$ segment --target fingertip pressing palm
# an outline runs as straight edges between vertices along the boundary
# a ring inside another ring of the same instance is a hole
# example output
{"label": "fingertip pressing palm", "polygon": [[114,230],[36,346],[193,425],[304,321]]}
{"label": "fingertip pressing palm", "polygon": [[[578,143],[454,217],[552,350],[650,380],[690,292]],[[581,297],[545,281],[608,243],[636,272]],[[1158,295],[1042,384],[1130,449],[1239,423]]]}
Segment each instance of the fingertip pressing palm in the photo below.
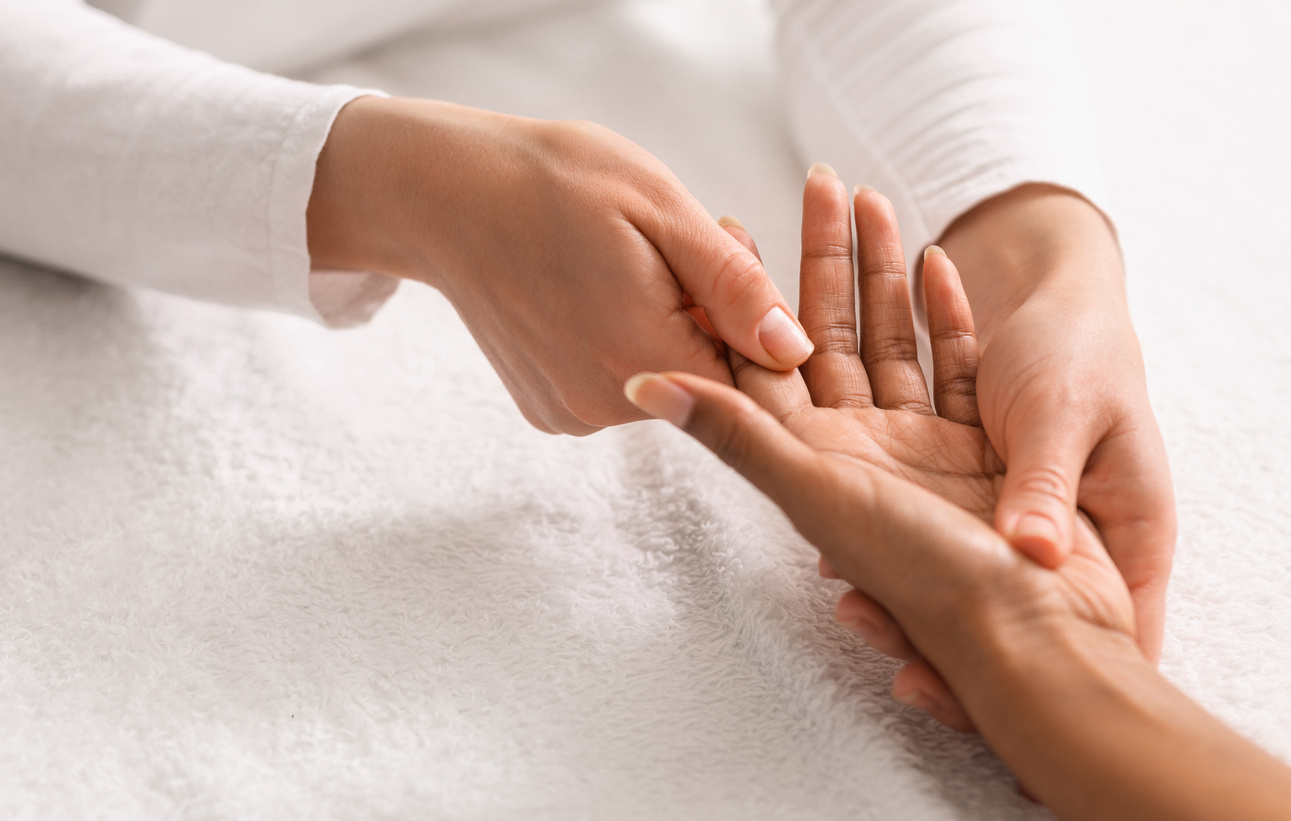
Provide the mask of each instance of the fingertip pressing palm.
{"label": "fingertip pressing palm", "polygon": [[[925,256],[924,285],[934,369],[931,400],[919,361],[900,236],[891,204],[876,191],[860,188],[854,194],[854,215],[859,248],[854,278],[849,201],[842,182],[826,172],[811,175],[804,190],[799,317],[816,350],[798,372],[768,372],[731,351],[731,363],[736,385],[777,418],[795,436],[816,451],[873,466],[937,494],[990,524],[1004,480],[1004,467],[983,430],[977,406],[975,386],[978,355],[971,311],[952,261],[934,247]],[[935,717],[958,729],[972,729],[967,715],[932,667],[924,662],[892,617],[878,603],[856,590],[840,598],[837,617],[879,650],[910,662],[893,683],[897,696],[916,691],[937,693]],[[1100,565],[1111,565],[1092,530],[1082,526],[1076,552]],[[737,224],[726,228],[756,254],[752,238]],[[859,329],[856,319],[857,290],[861,304]],[[834,575],[822,557],[821,573]],[[1068,572],[1087,572],[1080,561]]]}

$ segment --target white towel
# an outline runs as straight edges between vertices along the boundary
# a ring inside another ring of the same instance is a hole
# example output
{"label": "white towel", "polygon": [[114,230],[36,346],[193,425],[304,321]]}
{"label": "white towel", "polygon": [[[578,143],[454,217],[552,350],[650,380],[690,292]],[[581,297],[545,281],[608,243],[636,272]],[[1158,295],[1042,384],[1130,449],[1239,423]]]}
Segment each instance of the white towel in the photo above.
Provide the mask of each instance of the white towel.
{"label": "white towel", "polygon": [[[644,423],[576,441],[529,430],[446,302],[429,290],[406,286],[368,328],[340,334],[297,321],[103,286],[0,262],[0,772],[0,817],[375,818],[1013,819],[1047,817],[1015,794],[1013,782],[981,741],[947,731],[886,697],[893,666],[830,622],[835,585],[815,578],[813,554],[769,504],[704,450],[662,423]],[[1271,180],[1291,180],[1291,102],[1273,89],[1291,66],[1276,25],[1226,9],[1097,1],[1079,12],[1096,72],[1110,168],[1154,396],[1175,465],[1183,522],[1163,669],[1197,699],[1283,757],[1291,757],[1291,462],[1284,408],[1291,402],[1287,203]],[[735,212],[751,228],[788,293],[795,275],[800,187],[807,160],[793,155],[772,82],[769,19],[741,3],[706,5],[670,0],[600,8],[445,42],[417,34],[316,77],[536,114],[597,118],[661,155],[714,213]],[[664,103],[689,112],[684,131],[657,116]]]}

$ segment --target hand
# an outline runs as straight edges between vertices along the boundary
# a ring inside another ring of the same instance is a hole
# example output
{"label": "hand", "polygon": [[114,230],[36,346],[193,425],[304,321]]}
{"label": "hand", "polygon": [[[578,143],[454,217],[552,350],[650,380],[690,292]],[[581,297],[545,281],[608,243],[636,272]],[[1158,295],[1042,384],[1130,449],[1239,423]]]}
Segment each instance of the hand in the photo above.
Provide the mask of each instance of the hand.
{"label": "hand", "polygon": [[[814,449],[745,394],[690,374],[640,374],[628,382],[627,392],[645,411],[678,425],[711,449],[771,498],[839,573],[891,613],[926,661],[919,661],[939,690],[910,688],[906,700],[946,722],[959,704],[1027,790],[1065,819],[1287,818],[1291,810],[1291,770],[1269,754],[1241,738],[1170,685],[1145,658],[1133,640],[1133,603],[1117,568],[1097,541],[1077,537],[1071,554],[1057,570],[1046,569],[1014,549],[983,521],[921,488],[843,454]],[[767,399],[802,391],[793,374],[761,373]],[[937,692],[953,692],[958,700],[953,708],[940,701]],[[887,377],[873,377],[875,394]]]}
{"label": "hand", "polygon": [[[877,192],[861,190],[854,195],[861,298],[860,334],[856,328],[849,201],[842,183],[831,173],[814,173],[804,189],[800,316],[816,348],[799,375],[772,373],[733,353],[731,357],[736,384],[816,452],[874,467],[939,494],[985,522],[991,521],[1005,474],[981,426],[975,400],[977,353],[971,314],[953,264],[943,254],[931,253],[926,258],[924,279],[934,363],[935,414],[916,355],[915,336],[898,227],[890,203]],[[897,696],[920,692],[936,717],[961,730],[972,726],[959,703],[913,647],[891,616],[873,600],[854,590],[839,601],[838,617],[880,650],[910,662],[893,683]],[[1086,553],[1103,552],[1091,528],[1079,533]],[[737,225],[727,229],[756,253],[752,238]],[[823,562],[821,572],[834,572]]]}
{"label": "hand", "polygon": [[643,417],[621,394],[625,378],[643,369],[681,369],[730,383],[729,370],[713,335],[767,368],[792,369],[808,356],[811,345],[758,259],[722,230],[662,164],[639,147],[605,129],[591,124],[529,120],[428,101],[358,99],[341,110],[321,156],[307,220],[314,266],[374,270],[424,281],[446,293],[530,422],[544,431],[581,434]]}
{"label": "hand", "polygon": [[[861,339],[855,326],[848,202],[841,182],[826,173],[810,177],[804,195],[802,319],[817,348],[800,373],[771,373],[732,353],[736,384],[747,396],[707,380],[684,374],[641,375],[629,382],[628,394],[646,411],[683,427],[767,493],[842,576],[863,591],[851,595],[877,607],[880,649],[914,659],[893,684],[900,696],[946,723],[967,730],[972,719],[953,692],[973,692],[974,655],[987,636],[1021,635],[1049,623],[1075,621],[1132,637],[1135,621],[1125,584],[1091,529],[1078,530],[1072,557],[1056,572],[1047,571],[1012,550],[988,525],[1002,476],[971,402],[976,356],[970,315],[953,266],[945,256],[930,254],[924,270],[934,361],[934,393],[941,416],[933,414],[915,357],[913,328],[897,229],[889,203],[875,192],[858,192],[855,203],[860,252]],[[968,509],[939,500],[924,488],[943,494]],[[950,687],[937,672],[946,666]],[[731,232],[751,243],[739,228]]]}
{"label": "hand", "polygon": [[941,241],[960,268],[979,327],[982,349],[976,393],[985,430],[1008,469],[993,522],[1017,547],[1047,566],[1056,566],[1071,548],[1077,507],[1087,513],[1101,533],[1134,598],[1140,646],[1153,661],[1159,656],[1164,626],[1164,603],[1176,532],[1174,500],[1164,446],[1149,403],[1139,345],[1128,314],[1119,248],[1103,216],[1083,200],[1063,190],[1030,184],[988,202],[954,224]]}
{"label": "hand", "polygon": [[[801,376],[766,372],[732,354],[737,382],[749,395],[688,374],[640,374],[625,389],[638,406],[687,430],[770,496],[822,553],[822,564],[861,589],[849,595],[871,604],[919,659],[901,671],[903,699],[947,723],[979,726],[992,747],[1031,791],[1064,818],[1286,817],[1291,801],[1285,766],[1223,726],[1163,680],[1135,643],[1133,602],[1120,573],[1083,518],[1076,523],[1071,554],[1053,571],[1014,550],[983,520],[874,465],[884,462],[925,483],[946,467],[954,474],[937,480],[952,495],[990,480],[989,455],[974,461],[955,436],[939,440],[946,450],[910,460],[916,438],[962,423],[932,420],[909,372],[912,337],[894,226],[886,201],[869,191],[856,194],[861,253],[862,337],[857,368],[846,203],[839,182],[821,173],[809,180],[804,197],[803,315],[819,346]],[[941,412],[968,415],[974,369],[976,348],[962,290],[950,261],[934,253],[925,259],[925,284],[934,360],[934,390]],[[908,408],[877,410],[890,401],[905,402]],[[864,446],[855,440],[866,435],[886,437]],[[834,408],[815,407],[832,395]],[[731,231],[753,247],[740,229]]]}

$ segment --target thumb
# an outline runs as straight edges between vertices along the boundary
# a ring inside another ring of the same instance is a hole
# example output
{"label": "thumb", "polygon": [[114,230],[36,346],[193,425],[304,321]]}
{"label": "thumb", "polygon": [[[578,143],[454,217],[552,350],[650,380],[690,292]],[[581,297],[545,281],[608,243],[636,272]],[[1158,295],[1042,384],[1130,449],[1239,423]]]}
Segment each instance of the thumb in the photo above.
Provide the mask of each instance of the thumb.
{"label": "thumb", "polygon": [[670,372],[665,374],[641,373],[629,378],[624,389],[626,397],[647,414],[668,421],[684,430],[711,450],[791,515],[796,500],[805,496],[804,491],[819,483],[821,474],[816,453],[789,432],[770,414],[738,390],[692,374]]}
{"label": "thumb", "polygon": [[1018,550],[1043,566],[1053,568],[1060,566],[1072,550],[1079,483],[1091,448],[1074,438],[1069,431],[1052,426],[1047,430],[1036,431],[1011,447],[1000,497],[995,514],[995,528]]}
{"label": "thumb", "polygon": [[691,225],[685,230],[655,230],[650,238],[669,266],[681,287],[705,312],[720,338],[749,359],[770,370],[787,371],[803,363],[813,351],[813,345],[779,290],[769,277],[759,258],[697,207]]}

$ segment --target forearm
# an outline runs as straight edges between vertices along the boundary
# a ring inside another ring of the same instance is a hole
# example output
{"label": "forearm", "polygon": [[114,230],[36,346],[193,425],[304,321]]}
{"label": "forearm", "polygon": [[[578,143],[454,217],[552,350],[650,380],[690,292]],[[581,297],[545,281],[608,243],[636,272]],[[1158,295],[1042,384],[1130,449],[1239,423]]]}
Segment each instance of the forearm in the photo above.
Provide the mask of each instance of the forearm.
{"label": "forearm", "polygon": [[1027,184],[986,201],[954,221],[939,242],[956,264],[973,309],[980,341],[987,346],[995,329],[1029,299],[1060,300],[1067,309],[1113,311],[1128,318],[1122,258],[1115,234],[1104,216],[1084,199],[1067,190],[1039,184]]}
{"label": "forearm", "polygon": [[1130,637],[1073,620],[1051,626],[1019,625],[993,630],[985,653],[942,670],[986,739],[1027,788],[1062,819],[1283,819],[1291,817],[1291,770],[1223,725],[1167,682],[1144,658]]}

